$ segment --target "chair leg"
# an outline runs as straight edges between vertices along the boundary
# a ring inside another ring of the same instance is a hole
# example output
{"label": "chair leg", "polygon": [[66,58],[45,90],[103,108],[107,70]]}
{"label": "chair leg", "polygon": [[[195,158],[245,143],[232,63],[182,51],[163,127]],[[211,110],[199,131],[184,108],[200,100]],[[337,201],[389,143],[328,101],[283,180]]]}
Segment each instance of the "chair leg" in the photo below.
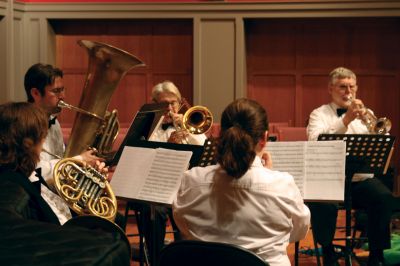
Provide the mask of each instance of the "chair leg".
{"label": "chair leg", "polygon": [[317,266],[321,266],[321,260],[320,262],[321,257],[321,253],[320,255],[318,244],[314,236],[313,235],[314,248],[316,257],[317,265]]}
{"label": "chair leg", "polygon": [[295,266],[298,266],[299,254],[299,241],[296,241],[295,244],[295,249],[294,256],[295,254],[294,260]]}

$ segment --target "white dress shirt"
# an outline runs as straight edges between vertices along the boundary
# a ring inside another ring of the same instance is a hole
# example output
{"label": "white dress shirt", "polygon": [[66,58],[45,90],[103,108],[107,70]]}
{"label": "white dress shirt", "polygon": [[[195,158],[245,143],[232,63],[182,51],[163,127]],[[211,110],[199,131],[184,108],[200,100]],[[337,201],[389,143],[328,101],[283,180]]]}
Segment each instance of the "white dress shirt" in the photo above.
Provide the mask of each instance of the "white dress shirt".
{"label": "white dress shirt", "polygon": [[[41,168],[41,173],[49,188],[42,184],[41,185],[41,195],[47,203],[51,208],[58,218],[61,224],[63,224],[68,220],[72,218],[70,210],[68,206],[65,202],[55,191],[53,177],[53,170],[55,165],[59,160],[58,156],[62,158],[64,153],[65,147],[63,140],[62,130],[58,121],[59,120],[55,120],[55,124],[51,125],[48,131],[43,147],[47,152],[42,151],[40,155],[40,161],[37,166],[37,168]],[[39,180],[34,171],[29,178],[32,183]],[[48,189],[51,188],[52,190]]]}
{"label": "white dress shirt", "polygon": [[[309,122],[307,129],[308,140],[317,141],[319,134],[369,134],[368,128],[364,125],[360,119],[355,119],[349,123],[347,127],[344,125],[343,120],[344,114],[338,117],[336,110],[340,107],[332,102],[332,103],[323,105],[316,109],[312,111],[310,115]],[[373,177],[373,174],[355,174],[352,180],[353,182],[357,181],[361,181]]]}
{"label": "white dress shirt", "polygon": [[52,125],[49,129],[43,147],[47,152],[42,151],[40,155],[40,161],[36,168],[42,168],[42,175],[45,181],[52,187],[53,181],[53,170],[55,165],[63,156],[65,148],[65,144],[64,146],[62,131],[58,120],[55,120],[55,124]]}
{"label": "white dress shirt", "polygon": [[183,238],[235,244],[252,251],[262,257],[272,266],[291,266],[286,250],[288,243],[302,239],[306,236],[310,221],[310,211],[304,203],[299,190],[290,174],[267,169],[263,166],[260,158],[256,156],[255,160],[246,174],[238,179],[233,179],[218,165],[203,167],[195,167],[185,173],[179,191],[173,203],[173,212],[175,221],[182,234]]}
{"label": "white dress shirt", "polygon": [[[61,225],[62,225],[68,220],[72,218],[71,212],[68,206],[62,198],[57,194],[52,191],[43,184],[41,184],[41,195],[42,197],[50,207],[53,211],[57,217]],[[39,181],[39,178],[37,177],[35,172],[28,178],[32,182]]]}
{"label": "white dress shirt", "polygon": [[[169,138],[173,132],[177,130],[172,126],[170,126],[165,130],[163,130],[161,126],[160,127],[155,129],[152,135],[149,139],[149,141],[169,142],[168,141]],[[204,143],[207,138],[204,134],[190,134],[190,132],[187,138],[188,142],[188,144],[197,145],[204,145]]]}

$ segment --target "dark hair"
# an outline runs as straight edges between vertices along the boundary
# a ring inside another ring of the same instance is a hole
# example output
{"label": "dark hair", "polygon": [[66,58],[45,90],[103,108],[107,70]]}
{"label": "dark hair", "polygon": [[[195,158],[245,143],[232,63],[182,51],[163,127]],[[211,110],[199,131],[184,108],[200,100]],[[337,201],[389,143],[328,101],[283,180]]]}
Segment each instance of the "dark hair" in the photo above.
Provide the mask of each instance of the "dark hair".
{"label": "dark hair", "polygon": [[221,130],[218,143],[217,154],[217,161],[226,172],[231,176],[235,178],[239,178],[245,174],[250,167],[256,155],[255,149],[258,142],[263,138],[265,133],[268,129],[268,121],[267,114],[263,107],[255,101],[243,98],[234,101],[226,107],[222,114],[221,121]]}
{"label": "dark hair", "polygon": [[53,84],[56,77],[63,77],[63,71],[58,68],[53,67],[52,65],[38,63],[31,66],[27,71],[24,78],[24,85],[27,97],[29,102],[35,102],[31,94],[31,88],[37,88],[42,96],[46,95],[45,94],[45,87],[49,85]]}
{"label": "dark hair", "polygon": [[4,169],[9,169],[18,171],[28,176],[33,172],[40,159],[40,154],[37,150],[37,145],[46,137],[48,129],[48,115],[40,108],[31,103],[23,102],[11,102],[0,105],[0,167]]}

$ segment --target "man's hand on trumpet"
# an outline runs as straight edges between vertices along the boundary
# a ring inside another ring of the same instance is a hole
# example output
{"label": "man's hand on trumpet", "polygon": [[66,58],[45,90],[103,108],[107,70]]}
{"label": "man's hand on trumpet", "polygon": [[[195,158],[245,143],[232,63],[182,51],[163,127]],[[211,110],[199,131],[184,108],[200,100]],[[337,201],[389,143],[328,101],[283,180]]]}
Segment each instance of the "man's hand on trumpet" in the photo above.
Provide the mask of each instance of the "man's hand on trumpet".
{"label": "man's hand on trumpet", "polygon": [[343,122],[346,127],[349,123],[350,123],[355,119],[359,118],[362,119],[366,112],[366,109],[363,103],[360,99],[353,99],[349,105],[344,117],[343,118]]}
{"label": "man's hand on trumpet", "polygon": [[168,142],[173,143],[181,144],[186,141],[189,135],[188,131],[186,130],[177,130],[173,132],[172,132],[168,140]]}

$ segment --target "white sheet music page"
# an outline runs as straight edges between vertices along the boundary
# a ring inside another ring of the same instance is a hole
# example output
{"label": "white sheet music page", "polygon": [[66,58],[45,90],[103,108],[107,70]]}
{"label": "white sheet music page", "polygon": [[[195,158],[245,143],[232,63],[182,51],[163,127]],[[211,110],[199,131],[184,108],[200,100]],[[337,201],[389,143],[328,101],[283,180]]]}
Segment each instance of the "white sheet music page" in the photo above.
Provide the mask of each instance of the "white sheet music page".
{"label": "white sheet music page", "polygon": [[273,169],[276,170],[290,173],[294,178],[296,184],[305,200],[314,201],[344,201],[345,169],[345,159],[346,147],[343,141],[298,141],[294,142],[269,142],[266,148],[272,155]]}
{"label": "white sheet music page", "polygon": [[111,183],[114,192],[117,196],[132,199],[137,199],[166,204],[171,204],[179,188],[184,171],[187,170],[192,153],[191,151],[182,151],[158,148],[156,149],[136,147],[130,147],[126,146],[122,154],[121,158],[113,176]]}
{"label": "white sheet music page", "polygon": [[295,182],[304,198],[305,171],[305,142],[300,142],[294,141],[292,142],[268,142],[265,150],[269,151],[272,157],[273,166],[273,170],[276,170],[290,173],[294,178]]}
{"label": "white sheet music page", "polygon": [[345,163],[346,145],[344,141],[311,141],[307,143],[306,149],[306,154],[307,154],[305,163],[307,176],[306,181],[306,191],[307,199],[312,200],[325,200],[344,201],[345,171]]}

